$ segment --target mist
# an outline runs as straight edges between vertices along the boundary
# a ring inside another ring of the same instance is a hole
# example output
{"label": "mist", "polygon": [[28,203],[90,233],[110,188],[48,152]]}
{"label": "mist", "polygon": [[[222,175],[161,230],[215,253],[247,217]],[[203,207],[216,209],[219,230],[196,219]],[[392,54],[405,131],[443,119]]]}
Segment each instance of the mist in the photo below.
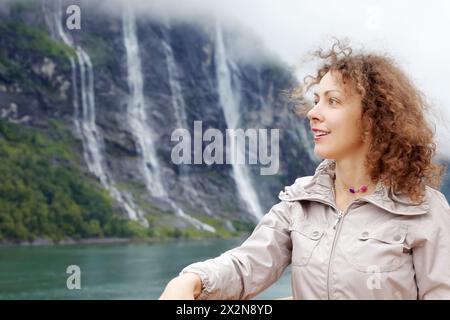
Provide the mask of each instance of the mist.
{"label": "mist", "polygon": [[341,1],[321,0],[213,0],[106,0],[93,2],[84,0],[82,6],[95,6],[112,14],[121,14],[123,5],[135,7],[137,14],[162,22],[187,22],[199,24],[217,21],[237,34],[232,47],[239,57],[251,61],[258,61],[262,59],[279,59],[296,70],[299,79],[314,72],[318,62],[310,61],[310,53],[319,48],[329,48],[333,42],[333,38],[348,39],[354,49],[386,54],[395,59],[400,66],[426,96],[429,102],[434,108],[429,116],[430,121],[436,129],[438,146],[438,152],[450,157],[450,130],[447,124],[450,119],[450,90],[447,90],[447,76],[450,72],[450,44],[447,33],[450,28],[450,2],[443,0],[430,2],[401,0],[397,1],[369,1],[345,0]]}

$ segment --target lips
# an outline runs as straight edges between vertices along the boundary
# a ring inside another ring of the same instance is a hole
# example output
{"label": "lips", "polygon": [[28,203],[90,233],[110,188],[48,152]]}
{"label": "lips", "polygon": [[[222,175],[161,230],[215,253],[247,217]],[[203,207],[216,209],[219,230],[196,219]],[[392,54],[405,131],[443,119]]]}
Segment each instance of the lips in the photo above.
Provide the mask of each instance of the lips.
{"label": "lips", "polygon": [[312,129],[315,139],[316,138],[317,138],[325,136],[331,133],[331,132],[327,130],[323,130],[315,128]]}

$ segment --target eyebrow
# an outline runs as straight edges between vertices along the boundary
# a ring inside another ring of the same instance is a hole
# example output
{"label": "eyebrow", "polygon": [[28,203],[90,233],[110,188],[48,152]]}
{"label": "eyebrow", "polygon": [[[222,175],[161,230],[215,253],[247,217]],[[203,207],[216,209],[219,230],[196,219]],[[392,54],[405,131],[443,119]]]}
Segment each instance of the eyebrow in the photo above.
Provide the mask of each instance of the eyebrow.
{"label": "eyebrow", "polygon": [[[339,90],[327,90],[326,92],[325,90],[324,96],[326,96],[331,92],[335,91],[341,93],[341,91]],[[316,96],[319,96],[318,93],[314,92],[313,94]]]}

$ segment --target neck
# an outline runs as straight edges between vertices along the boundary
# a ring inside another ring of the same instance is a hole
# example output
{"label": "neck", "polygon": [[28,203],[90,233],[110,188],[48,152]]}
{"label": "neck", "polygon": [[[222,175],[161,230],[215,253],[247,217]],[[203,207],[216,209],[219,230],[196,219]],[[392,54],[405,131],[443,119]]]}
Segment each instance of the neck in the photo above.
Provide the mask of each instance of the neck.
{"label": "neck", "polygon": [[364,159],[357,158],[349,158],[336,160],[336,166],[335,170],[336,178],[336,184],[341,187],[350,188],[350,187],[358,190],[361,185],[366,185],[368,189],[366,193],[375,189],[375,183],[371,179],[364,165]]}

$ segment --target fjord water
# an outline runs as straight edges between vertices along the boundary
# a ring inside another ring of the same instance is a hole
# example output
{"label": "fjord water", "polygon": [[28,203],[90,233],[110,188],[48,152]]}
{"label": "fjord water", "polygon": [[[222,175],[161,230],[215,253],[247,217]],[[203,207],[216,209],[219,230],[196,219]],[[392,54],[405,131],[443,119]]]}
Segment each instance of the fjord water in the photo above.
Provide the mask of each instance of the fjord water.
{"label": "fjord water", "polygon": [[[168,281],[179,273],[183,267],[193,262],[204,260],[214,257],[227,250],[239,245],[244,240],[233,239],[229,240],[188,241],[154,244],[139,243],[90,245],[31,246],[11,246],[0,247],[0,300],[7,299],[157,299]],[[281,279],[271,287],[259,295],[254,299],[271,299],[291,296],[290,281],[290,273],[287,269]],[[71,274],[66,273],[68,265],[76,265],[80,267],[81,273],[81,290],[69,290],[66,283]]]}

